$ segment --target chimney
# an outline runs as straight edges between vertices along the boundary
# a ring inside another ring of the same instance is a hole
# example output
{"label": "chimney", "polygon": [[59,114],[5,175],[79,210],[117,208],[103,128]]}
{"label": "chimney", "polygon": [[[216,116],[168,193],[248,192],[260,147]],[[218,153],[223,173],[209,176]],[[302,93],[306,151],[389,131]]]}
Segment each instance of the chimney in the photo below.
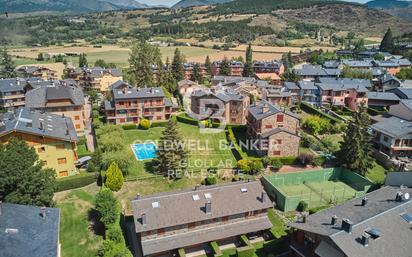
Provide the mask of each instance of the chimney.
{"label": "chimney", "polygon": [[211,212],[211,201],[207,201],[205,205],[205,210],[206,214],[210,214]]}
{"label": "chimney", "polygon": [[342,229],[346,232],[350,234],[351,234],[352,230],[353,224],[349,219],[343,219],[342,222]]}
{"label": "chimney", "polygon": [[364,233],[361,238],[361,242],[364,247],[367,247],[369,243],[369,241],[370,235],[366,233]]}
{"label": "chimney", "polygon": [[198,183],[195,187],[195,191],[196,191],[200,189],[200,185]]}
{"label": "chimney", "polygon": [[402,202],[403,198],[403,193],[401,192],[397,192],[395,200],[398,202]]}
{"label": "chimney", "polygon": [[147,223],[146,218],[146,214],[144,213],[142,213],[141,218],[141,223],[144,227]]}
{"label": "chimney", "polygon": [[267,193],[266,192],[262,192],[261,197],[262,204],[263,202],[264,204],[267,200]]}
{"label": "chimney", "polygon": [[136,195],[136,200],[139,200],[141,196],[139,193]]}
{"label": "chimney", "polygon": [[262,109],[262,113],[265,113],[269,111],[269,107],[268,103],[264,103]]}
{"label": "chimney", "polygon": [[362,206],[366,206],[368,202],[368,198],[364,197],[362,200]]}
{"label": "chimney", "polygon": [[41,207],[41,213],[42,219],[46,219],[46,207]]}
{"label": "chimney", "polygon": [[306,212],[302,212],[302,222],[305,223],[307,222],[308,218],[308,213]]}
{"label": "chimney", "polygon": [[65,133],[66,136],[69,135],[69,129],[66,129],[66,135]]}
{"label": "chimney", "polygon": [[334,225],[332,226],[336,225],[338,218],[336,215],[333,215],[331,219],[331,225]]}

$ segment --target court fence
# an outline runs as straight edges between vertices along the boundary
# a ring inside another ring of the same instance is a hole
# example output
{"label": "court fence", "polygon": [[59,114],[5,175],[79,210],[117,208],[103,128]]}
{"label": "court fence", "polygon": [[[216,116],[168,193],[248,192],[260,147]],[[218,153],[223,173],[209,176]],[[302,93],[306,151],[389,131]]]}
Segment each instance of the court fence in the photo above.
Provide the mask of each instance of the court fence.
{"label": "court fence", "polygon": [[271,198],[282,211],[292,211],[296,209],[301,201],[305,201],[310,208],[340,203],[353,198],[364,196],[373,186],[372,182],[358,174],[349,170],[342,168],[330,168],[312,171],[282,173],[266,176],[262,178],[262,183],[266,191]]}

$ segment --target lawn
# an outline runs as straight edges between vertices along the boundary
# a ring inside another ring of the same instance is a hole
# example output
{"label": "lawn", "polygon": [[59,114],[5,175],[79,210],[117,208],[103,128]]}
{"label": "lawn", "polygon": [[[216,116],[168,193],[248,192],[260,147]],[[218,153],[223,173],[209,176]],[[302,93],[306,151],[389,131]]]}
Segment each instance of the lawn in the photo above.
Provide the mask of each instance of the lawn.
{"label": "lawn", "polygon": [[385,168],[375,162],[372,168],[369,169],[366,175],[366,177],[376,184],[383,184],[385,180],[386,176],[385,172],[386,172]]}
{"label": "lawn", "polygon": [[[188,165],[187,170],[190,172],[206,171],[208,168],[213,167],[221,169],[232,168],[236,165],[236,160],[229,148],[225,132],[206,134],[200,133],[200,129],[196,126],[186,124],[182,123],[178,123],[179,128],[185,142],[189,151],[188,158]],[[155,141],[159,139],[164,128],[152,128],[148,130],[125,130],[126,146],[132,151],[130,145],[137,142],[151,141]],[[128,177],[138,177],[150,175],[151,169],[151,161],[141,161],[135,160],[129,170]]]}
{"label": "lawn", "polygon": [[[63,192],[55,194],[58,209],[59,207],[61,212],[60,233],[60,241],[62,245],[62,256],[81,257],[89,257],[96,256],[96,253],[103,241],[103,236],[95,234],[93,223],[89,219],[89,212],[93,206],[94,195],[96,192],[94,187],[93,190],[87,191],[84,189],[79,189],[68,192]],[[101,231],[98,228],[97,231]]]}

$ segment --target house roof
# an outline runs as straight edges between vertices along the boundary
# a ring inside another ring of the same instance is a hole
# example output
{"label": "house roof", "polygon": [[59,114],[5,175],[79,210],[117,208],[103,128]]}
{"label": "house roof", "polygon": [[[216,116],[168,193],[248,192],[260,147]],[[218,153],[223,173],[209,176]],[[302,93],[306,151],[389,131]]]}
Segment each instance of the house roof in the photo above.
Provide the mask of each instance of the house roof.
{"label": "house roof", "polygon": [[[266,201],[262,201],[262,194],[264,191],[262,185],[256,180],[251,182],[242,182],[211,186],[203,186],[195,190],[189,190],[170,192],[147,196],[132,200],[133,213],[136,233],[185,224],[207,220],[269,208],[273,206],[272,202],[266,197]],[[211,213],[206,213],[205,206],[207,202],[211,202]],[[146,224],[142,225],[142,214],[146,214]]]}
{"label": "house roof", "polygon": [[298,85],[300,89],[305,90],[315,90],[318,88],[315,85],[315,83],[311,81],[306,81],[300,80],[302,81],[298,81]]}
{"label": "house roof", "polygon": [[[409,224],[401,215],[405,213],[412,214],[412,200],[395,201],[396,194],[399,192],[412,194],[412,188],[404,188],[387,186],[367,194],[368,203],[364,206],[361,205],[361,199],[357,198],[346,202],[342,204],[314,214],[309,216],[306,223],[298,222],[291,223],[290,226],[294,228],[329,237],[346,256],[351,257],[357,257],[362,256],[366,257],[379,256],[409,256],[412,249],[412,244],[410,244],[412,236],[412,231]],[[380,233],[379,239],[375,240],[371,238],[367,247],[363,246],[359,241],[365,231],[374,229]],[[341,229],[341,222],[344,218],[349,220],[353,223],[352,232],[348,233]],[[335,214],[338,218],[336,225],[331,225],[331,219]]]}
{"label": "house roof", "polygon": [[9,257],[20,257],[24,256],[43,257],[51,257],[58,256],[59,240],[59,228],[60,216],[59,209],[53,208],[46,208],[46,216],[44,220],[41,215],[41,207],[4,203],[1,204],[0,225],[0,235],[1,255]]}
{"label": "house roof", "polygon": [[388,135],[394,137],[400,137],[406,134],[412,133],[412,122],[404,120],[394,116],[391,117],[382,119],[381,121],[372,125],[371,126],[372,129]]}
{"label": "house roof", "polygon": [[283,132],[290,134],[297,137],[301,137],[299,135],[291,132],[287,130],[285,130],[281,128],[274,128],[274,129],[267,131],[261,134],[262,139],[263,138],[267,138],[273,135]]}
{"label": "house roof", "polygon": [[317,86],[322,90],[345,91],[343,90],[353,89],[357,91],[358,92],[368,92],[368,87],[371,87],[371,83],[370,80],[364,79],[360,79],[338,78],[319,78],[319,83],[314,84]]}
{"label": "house roof", "polygon": [[10,79],[0,79],[0,93],[13,92],[18,91],[22,91],[27,84],[26,80],[25,79],[17,78],[14,78]]}
{"label": "house roof", "polygon": [[130,88],[125,90],[121,89],[116,89],[112,90],[113,96],[113,98],[117,100],[121,99],[140,98],[161,98],[165,97],[164,90],[160,87],[154,87],[152,88]]}
{"label": "house roof", "polygon": [[255,73],[255,76],[259,79],[264,80],[268,78],[271,80],[279,80],[281,79],[279,75],[276,73]]}
{"label": "house roof", "polygon": [[70,100],[71,104],[65,104],[65,106],[84,106],[85,102],[83,93],[81,89],[75,87],[67,86],[53,85],[55,86],[43,86],[33,89],[26,93],[26,107],[35,109],[40,108],[48,107],[49,101],[58,100]]}
{"label": "house roof", "polygon": [[4,122],[4,127],[0,129],[0,136],[2,136],[15,131],[48,137],[71,142],[77,141],[77,135],[72,121],[70,118],[48,113],[43,113],[39,111],[31,111],[27,108],[20,108],[14,113],[7,113],[0,116],[0,120]]}
{"label": "house roof", "polygon": [[178,82],[178,84],[179,87],[186,85],[197,85],[199,84],[193,81],[188,79],[185,79]]}
{"label": "house roof", "polygon": [[390,91],[392,92],[399,96],[402,99],[412,99],[412,88],[407,88],[399,87],[401,88],[396,88]]}
{"label": "house roof", "polygon": [[383,74],[383,75],[379,77],[379,81],[382,83],[386,83],[393,80],[399,83],[400,85],[401,83],[401,81],[397,78],[394,76],[390,74]]}
{"label": "house roof", "polygon": [[298,90],[300,89],[295,82],[284,82],[284,86],[289,90]]}
{"label": "house roof", "polygon": [[209,91],[210,90],[203,89],[197,90],[193,92],[191,96],[195,97],[212,96],[217,98],[224,102],[237,101],[243,101],[245,98],[245,96],[239,92],[226,88],[228,89],[223,89],[219,90],[214,93]]}
{"label": "house roof", "polygon": [[359,60],[348,60],[344,59],[346,60],[342,60],[342,63],[347,66],[353,68],[365,68],[372,67],[373,65],[371,61],[367,60],[357,61]]}
{"label": "house roof", "polygon": [[91,68],[85,68],[85,71],[91,75],[93,77],[101,77],[105,75],[106,74],[110,74],[113,76],[117,77],[122,76],[122,74],[121,70],[114,68],[105,68],[97,67],[93,67]]}
{"label": "house roof", "polygon": [[115,82],[109,86],[109,90],[118,89],[122,88],[120,87],[122,86],[126,86],[127,88],[131,88],[133,87],[129,84],[121,80],[119,80]]}
{"label": "house roof", "polygon": [[250,105],[248,109],[249,113],[250,114],[257,120],[261,120],[265,118],[269,117],[278,113],[281,113],[282,111],[279,107],[275,106],[269,102],[265,100],[263,100],[256,104]]}
{"label": "house roof", "polygon": [[342,70],[340,69],[333,69],[323,68],[322,66],[316,65],[304,64],[301,69],[294,69],[294,73],[299,76],[321,76],[319,77],[326,76],[337,76],[341,74]]}
{"label": "house roof", "polygon": [[399,101],[400,99],[396,94],[389,92],[368,92],[368,99],[371,100],[380,100],[395,101]]}

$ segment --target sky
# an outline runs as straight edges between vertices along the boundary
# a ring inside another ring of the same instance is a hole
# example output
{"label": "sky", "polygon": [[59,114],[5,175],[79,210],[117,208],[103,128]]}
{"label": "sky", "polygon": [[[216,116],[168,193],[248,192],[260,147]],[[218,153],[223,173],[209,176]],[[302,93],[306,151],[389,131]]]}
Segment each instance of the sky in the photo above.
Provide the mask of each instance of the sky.
{"label": "sky", "polygon": [[[180,0],[136,0],[139,2],[144,3],[150,5],[162,5],[171,6],[178,2]],[[366,3],[369,0],[349,0],[352,2]]]}

